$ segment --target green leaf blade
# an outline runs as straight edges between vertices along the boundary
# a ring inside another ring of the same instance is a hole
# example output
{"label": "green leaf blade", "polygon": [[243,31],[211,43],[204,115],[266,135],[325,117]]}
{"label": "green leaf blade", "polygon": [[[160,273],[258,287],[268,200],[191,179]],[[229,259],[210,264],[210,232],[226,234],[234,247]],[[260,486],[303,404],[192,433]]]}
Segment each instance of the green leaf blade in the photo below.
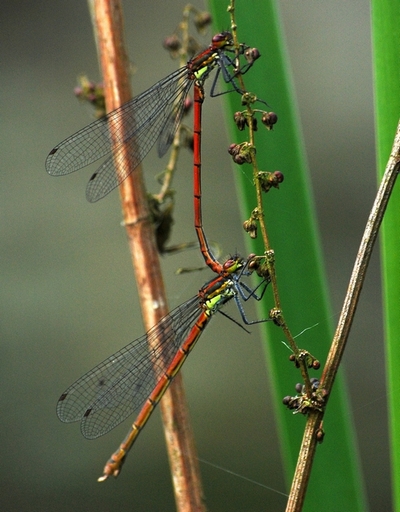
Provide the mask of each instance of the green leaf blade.
{"label": "green leaf blade", "polygon": [[[269,171],[280,170],[286,177],[279,190],[273,190],[265,196],[264,205],[267,227],[275,254],[278,281],[285,318],[294,335],[311,326],[318,325],[304,333],[298,341],[301,347],[308,350],[324,363],[332,335],[331,312],[312,194],[312,186],[305,154],[297,107],[290,74],[290,68],[276,3],[272,1],[253,0],[246,2],[236,2],[236,18],[240,40],[258,48],[262,57],[245,77],[246,87],[268,103],[278,115],[278,123],[272,132],[257,134],[257,158],[261,169]],[[367,508],[357,451],[357,445],[343,378],[339,374],[327,411],[324,428],[327,434],[322,445],[318,448],[304,509],[312,511],[322,508],[327,511],[350,510],[366,512]],[[282,404],[282,397],[295,394],[294,386],[300,379],[299,372],[288,363],[289,352],[282,343],[283,335],[275,325],[264,325],[266,359],[276,405],[275,409],[287,481],[290,486],[306,420],[299,415],[294,417]],[[248,218],[255,205],[255,195],[251,180],[235,167],[237,188],[243,220]],[[233,142],[241,141],[231,121],[234,112],[240,108],[236,95],[226,95],[226,108],[229,130]],[[209,2],[216,27],[226,26],[227,0],[214,0]],[[259,240],[252,242],[248,241],[249,250],[262,255],[263,247]],[[272,303],[266,298],[261,306],[260,317],[266,317]]]}
{"label": "green leaf blade", "polygon": [[[400,319],[398,311],[400,302],[400,281],[398,277],[400,246],[400,190],[398,182],[389,201],[381,229],[381,251],[383,287],[384,317],[387,372],[387,379],[392,476],[394,510],[400,511],[400,409],[398,405],[398,395],[400,391],[400,382],[398,374],[400,365]],[[400,9],[398,3],[390,0],[373,0],[372,5],[372,27],[376,136],[377,158],[377,175],[379,182],[383,174],[390,154],[400,114]]]}

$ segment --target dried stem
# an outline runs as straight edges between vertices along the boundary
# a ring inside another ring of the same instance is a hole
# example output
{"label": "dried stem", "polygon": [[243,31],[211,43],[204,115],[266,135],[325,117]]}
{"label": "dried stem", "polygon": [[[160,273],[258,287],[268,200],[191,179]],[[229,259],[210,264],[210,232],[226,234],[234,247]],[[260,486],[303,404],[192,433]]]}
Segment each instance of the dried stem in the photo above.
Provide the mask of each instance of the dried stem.
{"label": "dried stem", "polygon": [[[373,247],[377,237],[380,225],[398,174],[400,170],[400,122],[399,122],[391,154],[366,226],[361,242],[338,323],[320,383],[320,388],[329,397],[339,366],[346,344],[362,288]],[[318,438],[318,432],[321,428],[324,414],[324,410],[310,413],[307,422],[287,506],[286,512],[301,512],[310,475]]]}
{"label": "dried stem", "polygon": [[[154,233],[147,204],[147,197],[140,167],[136,169],[120,186],[120,192],[124,221],[137,282],[140,302],[146,331],[154,325],[168,312],[164,286],[154,237]],[[203,496],[198,465],[182,382],[182,378],[179,373],[160,403],[175,493],[176,504],[179,511],[204,511]],[[90,8],[94,15],[94,26],[103,75],[107,110],[115,109],[131,98],[128,70],[129,66],[123,42],[122,8],[119,0],[95,0]]]}

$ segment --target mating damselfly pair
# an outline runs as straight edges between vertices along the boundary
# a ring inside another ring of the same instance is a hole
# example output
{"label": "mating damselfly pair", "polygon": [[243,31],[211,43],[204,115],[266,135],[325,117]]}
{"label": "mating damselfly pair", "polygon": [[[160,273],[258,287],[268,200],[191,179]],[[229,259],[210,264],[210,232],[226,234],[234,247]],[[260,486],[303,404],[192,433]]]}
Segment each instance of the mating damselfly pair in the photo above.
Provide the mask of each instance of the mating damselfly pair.
{"label": "mating damselfly pair", "polygon": [[[206,263],[217,275],[202,287],[198,293],[162,319],[143,336],[130,343],[80,378],[61,395],[57,405],[57,414],[63,422],[80,421],[82,434],[89,439],[94,439],[108,432],[135,412],[137,416],[127,437],[108,462],[101,481],[111,475],[117,476],[127,453],[157,404],[211,318],[228,302],[234,299],[245,325],[272,319],[249,321],[246,317],[242,303],[250,298],[261,299],[269,282],[267,273],[255,290],[244,283],[244,278],[253,272],[254,254],[245,260],[236,256],[221,264],[210,251],[203,228],[201,209],[201,117],[204,94],[203,85],[213,69],[217,70],[211,91],[214,95],[216,80],[220,74],[234,91],[241,92],[236,80],[237,75],[248,70],[259,55],[257,51],[242,44],[237,53],[241,55],[246,54],[246,65],[239,67],[237,54],[231,57],[227,52],[232,51],[233,41],[229,31],[214,36],[209,47],[188,61],[187,65],[172,73],[135,98],[64,140],[51,151],[46,160],[46,170],[53,176],[65,175],[82,168],[109,154],[88,183],[86,194],[89,201],[94,202],[102,198],[121,183],[138,165],[157,141],[159,156],[163,156],[171,144],[184,112],[186,98],[192,85],[194,86],[194,185],[195,227],[201,250]],[[121,154],[128,152],[128,165]]]}

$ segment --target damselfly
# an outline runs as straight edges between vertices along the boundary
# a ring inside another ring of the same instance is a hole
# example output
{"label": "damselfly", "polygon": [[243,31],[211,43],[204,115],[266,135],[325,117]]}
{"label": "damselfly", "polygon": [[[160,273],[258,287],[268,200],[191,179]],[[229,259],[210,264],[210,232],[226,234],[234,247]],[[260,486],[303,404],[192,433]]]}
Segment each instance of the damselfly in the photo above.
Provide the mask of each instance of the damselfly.
{"label": "damselfly", "polygon": [[[203,84],[216,66],[217,72],[211,92],[212,96],[217,77],[221,72],[225,81],[231,83],[234,88],[240,92],[235,80],[235,72],[229,72],[228,68],[236,66],[236,59],[232,59],[224,52],[231,50],[233,42],[230,32],[224,32],[214,36],[208,48],[194,57],[183,67],[175,71],[144,92],[105,116],[95,121],[58,144],[50,153],[46,160],[46,170],[50,175],[59,176],[74,172],[94,162],[112,152],[92,176],[87,186],[86,197],[91,203],[101,199],[121,183],[139,165],[158,139],[158,156],[163,156],[171,144],[185,109],[185,100],[194,81]],[[240,50],[243,54],[248,47],[241,44]],[[128,160],[123,155],[124,151],[128,152]],[[253,64],[249,60],[246,69]]]}
{"label": "damselfly", "polygon": [[[137,416],[127,436],[106,464],[101,481],[110,476],[117,476],[128,452],[159,401],[191,351],[203,331],[216,312],[221,312],[221,307],[232,299],[236,302],[243,321],[247,325],[267,321],[272,319],[249,321],[246,317],[241,300],[246,301],[251,298],[261,299],[268,284],[268,279],[263,279],[256,289],[251,289],[241,279],[251,273],[249,269],[250,259],[244,261],[236,256],[223,264],[223,274],[216,277],[203,286],[198,294],[173,310],[144,335],[132,342],[98,365],[75,382],[60,397],[57,406],[57,414],[61,421],[66,422],[80,421],[82,434],[89,439],[94,439],[107,433],[135,412]],[[256,293],[261,286],[261,294]]]}

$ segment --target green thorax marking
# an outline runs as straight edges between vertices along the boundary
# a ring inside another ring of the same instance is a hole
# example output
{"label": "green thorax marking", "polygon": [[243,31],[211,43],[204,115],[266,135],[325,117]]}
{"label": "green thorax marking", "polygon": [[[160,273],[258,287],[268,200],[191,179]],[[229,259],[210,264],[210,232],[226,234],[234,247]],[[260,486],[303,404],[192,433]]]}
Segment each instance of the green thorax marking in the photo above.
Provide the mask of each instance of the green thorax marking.
{"label": "green thorax marking", "polygon": [[207,299],[203,302],[203,307],[206,313],[210,315],[216,312],[221,306],[227,302],[236,295],[236,292],[232,285],[233,285],[233,280],[227,280],[216,290],[208,295]]}

